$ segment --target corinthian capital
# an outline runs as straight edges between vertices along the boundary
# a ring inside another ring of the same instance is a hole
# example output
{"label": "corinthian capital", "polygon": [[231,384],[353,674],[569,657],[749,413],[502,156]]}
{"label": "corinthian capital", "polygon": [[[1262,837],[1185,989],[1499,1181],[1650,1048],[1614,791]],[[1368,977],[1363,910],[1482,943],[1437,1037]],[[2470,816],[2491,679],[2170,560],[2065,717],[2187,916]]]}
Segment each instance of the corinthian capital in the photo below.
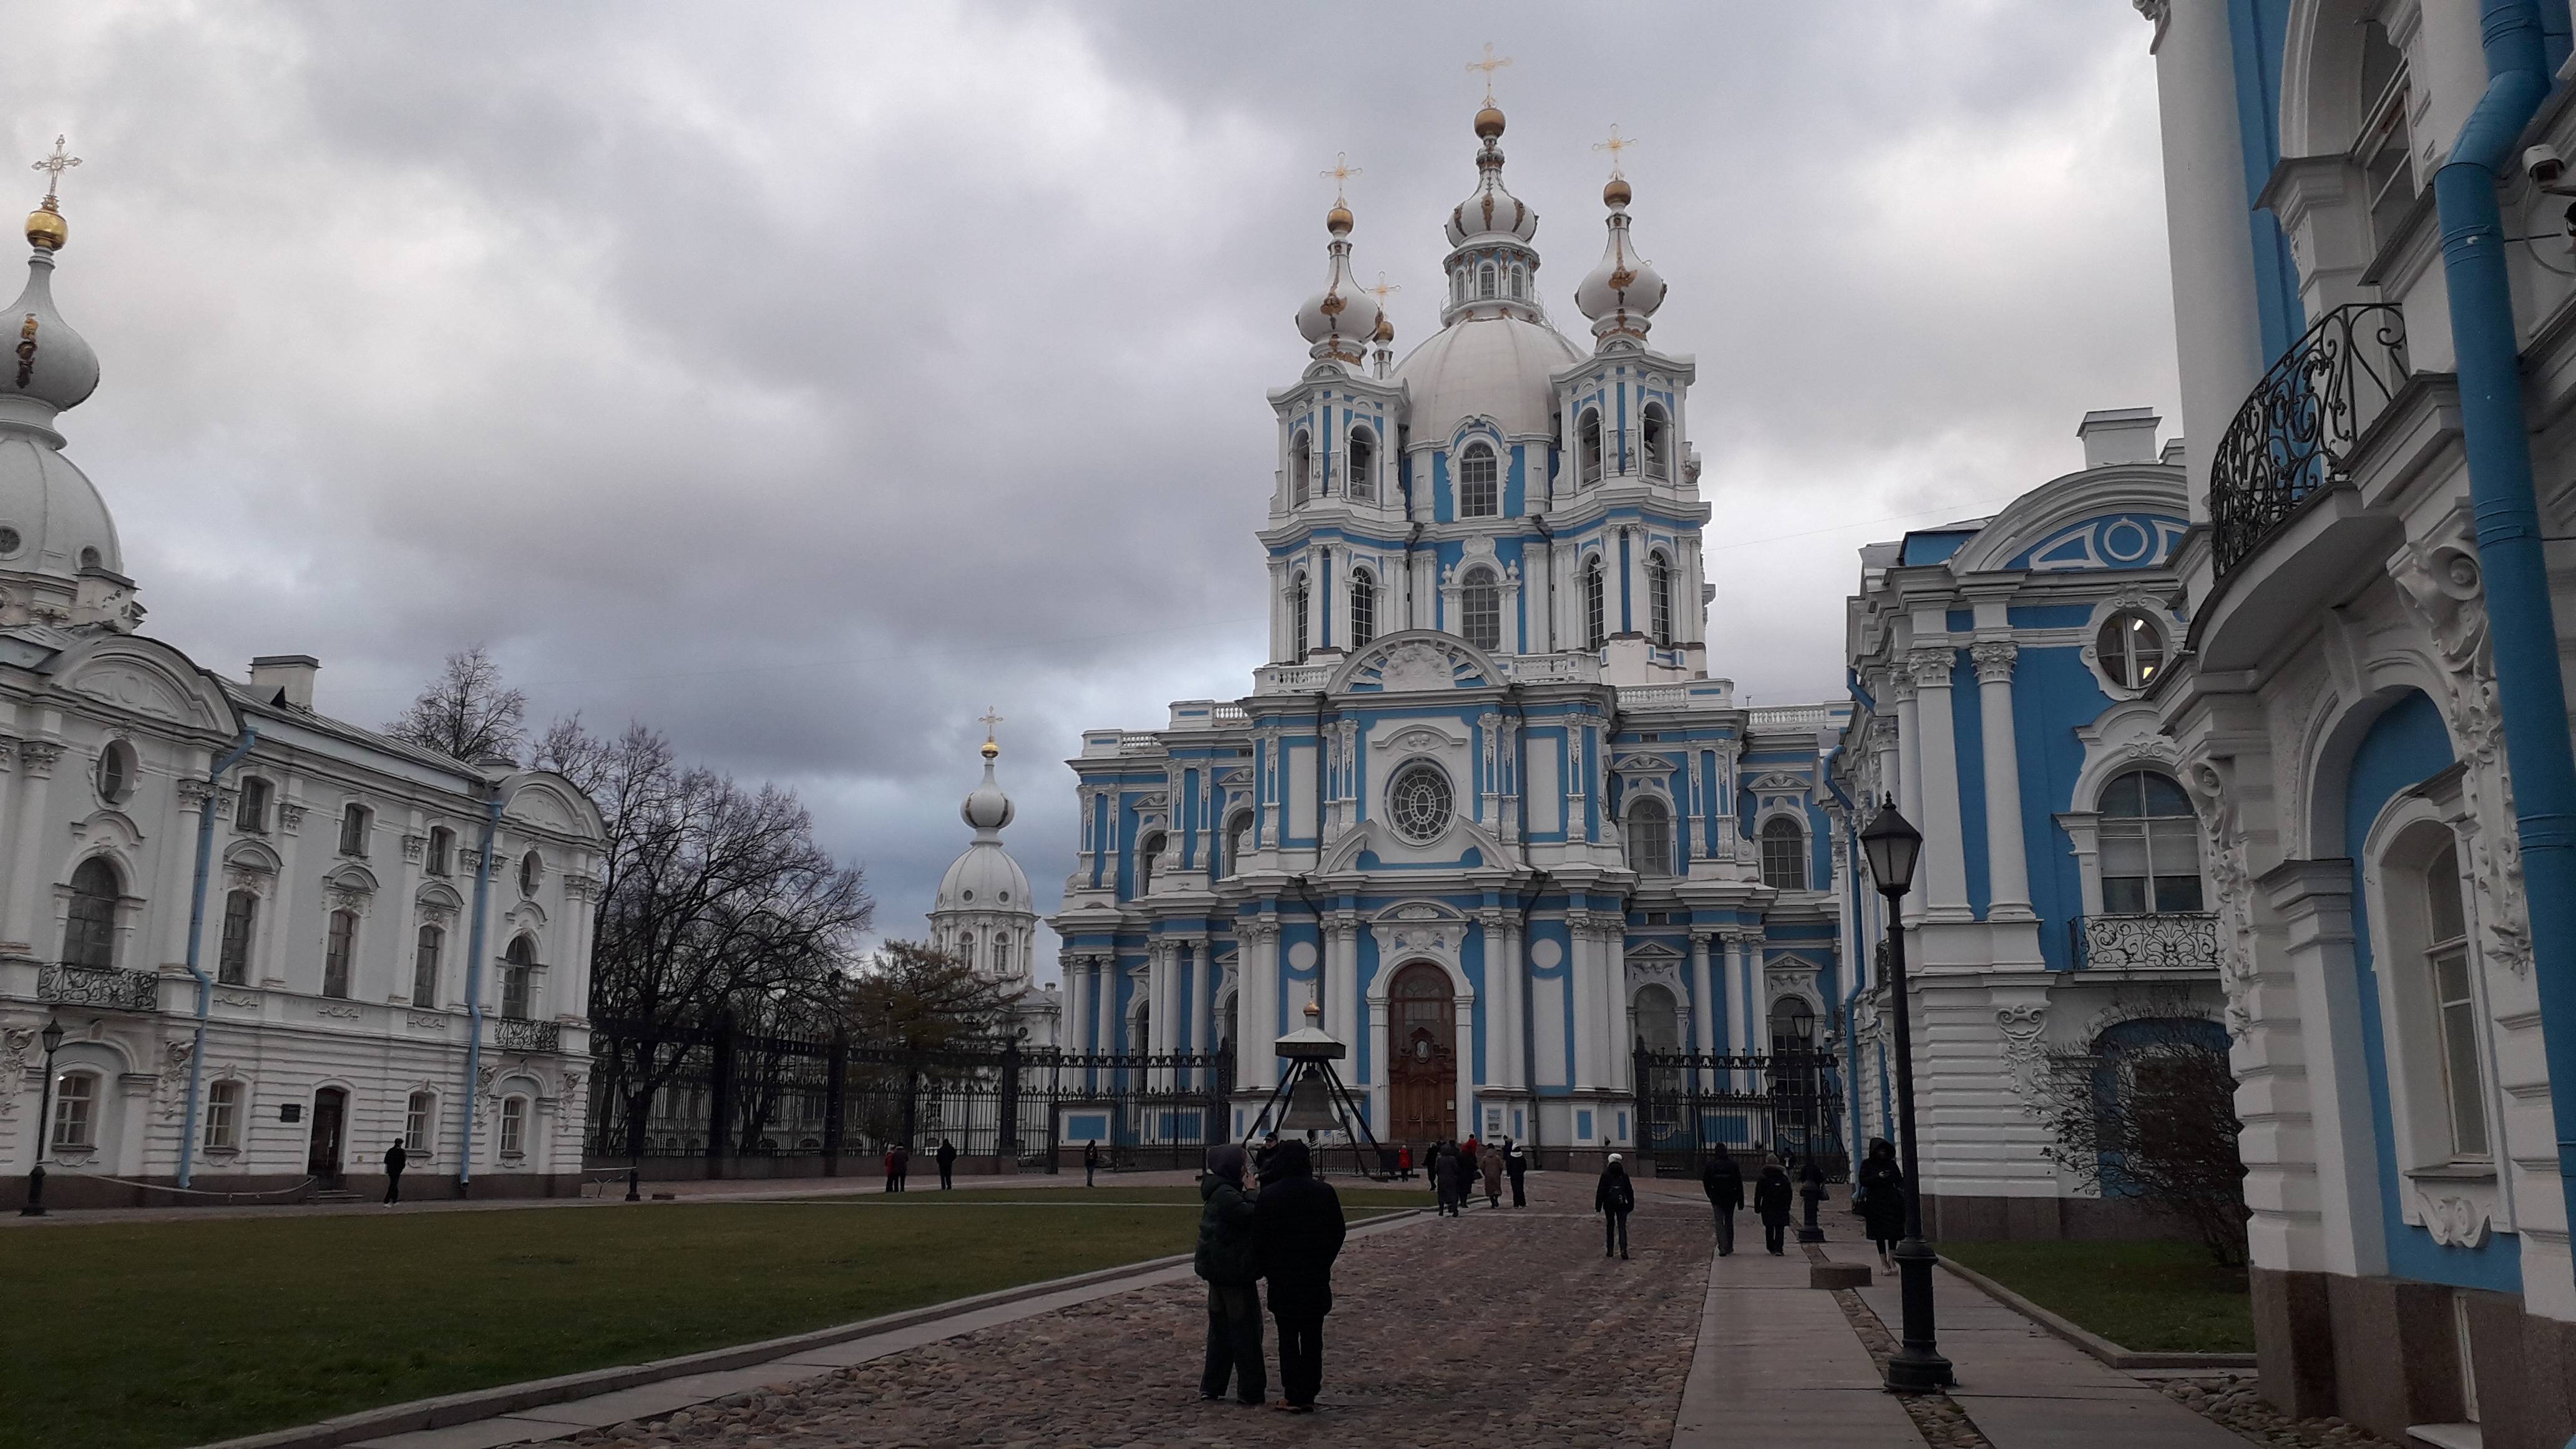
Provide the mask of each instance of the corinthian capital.
{"label": "corinthian capital", "polygon": [[2010,682],[2019,648],[2017,643],[2007,640],[1989,640],[1972,643],[1970,652],[1980,683]]}
{"label": "corinthian capital", "polygon": [[1956,652],[1946,645],[1912,650],[1904,660],[1905,676],[1919,689],[1937,689],[1950,687]]}

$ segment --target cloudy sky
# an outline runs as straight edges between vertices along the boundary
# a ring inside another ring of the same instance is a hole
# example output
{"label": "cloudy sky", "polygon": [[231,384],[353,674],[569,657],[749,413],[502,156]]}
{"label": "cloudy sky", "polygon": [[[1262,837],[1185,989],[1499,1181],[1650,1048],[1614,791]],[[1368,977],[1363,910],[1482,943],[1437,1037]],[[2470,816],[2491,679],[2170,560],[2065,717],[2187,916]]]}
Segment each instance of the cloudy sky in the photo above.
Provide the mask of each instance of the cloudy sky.
{"label": "cloudy sky", "polygon": [[1699,360],[1693,443],[1706,458],[1714,667],[1765,704],[1832,694],[1859,544],[1978,513],[2081,462],[2072,427],[2085,408],[2177,404],[2148,28],[2125,0],[1741,0],[1583,5],[129,3],[89,0],[15,11],[0,56],[0,142],[30,161],[70,134],[60,305],[103,356],[103,386],[63,427],[115,512],[156,633],[222,670],[269,651],[319,655],[321,708],[370,725],[393,716],[447,651],[481,640],[545,715],[659,724],[696,757],[800,790],[834,848],[867,867],[886,932],[910,935],[953,854],[985,705],[1001,709],[1015,851],[1050,906],[1073,859],[1069,755],[1083,726],[1155,727],[1172,699],[1242,694],[1265,649],[1257,528],[1276,461],[1265,394],[1305,360],[1291,314],[1322,281],[1326,167],[1348,152],[1360,274],[1386,273],[1401,350],[1436,326],[1442,218],[1474,184],[1470,59],[1496,46],[1511,188],[1540,212],[1543,298],[1582,335],[1569,290],[1600,254],[1604,135],[1630,135],[1637,240],[1672,284],[1655,341]]}

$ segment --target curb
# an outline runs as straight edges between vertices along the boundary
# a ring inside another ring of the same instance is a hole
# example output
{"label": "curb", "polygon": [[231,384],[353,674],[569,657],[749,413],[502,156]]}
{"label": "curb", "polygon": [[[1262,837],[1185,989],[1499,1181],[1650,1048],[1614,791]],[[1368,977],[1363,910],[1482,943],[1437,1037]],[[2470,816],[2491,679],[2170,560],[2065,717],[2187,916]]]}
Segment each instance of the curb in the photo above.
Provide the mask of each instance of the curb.
{"label": "curb", "polygon": [[[803,1333],[641,1363],[599,1369],[367,1409],[312,1424],[204,1444],[197,1449],[328,1449],[390,1434],[447,1427],[688,1376],[749,1367],[820,1348],[1127,1277],[1146,1277],[1194,1261],[1186,1252],[998,1290]],[[1352,1233],[1423,1216],[1424,1208],[1394,1210],[1353,1226]]]}
{"label": "curb", "polygon": [[2006,1307],[2021,1314],[2115,1370],[2207,1369],[2211,1370],[2254,1369],[2257,1362],[2254,1354],[2178,1352],[2136,1352],[2126,1349],[2034,1303],[1992,1279],[1943,1256],[1941,1266]]}

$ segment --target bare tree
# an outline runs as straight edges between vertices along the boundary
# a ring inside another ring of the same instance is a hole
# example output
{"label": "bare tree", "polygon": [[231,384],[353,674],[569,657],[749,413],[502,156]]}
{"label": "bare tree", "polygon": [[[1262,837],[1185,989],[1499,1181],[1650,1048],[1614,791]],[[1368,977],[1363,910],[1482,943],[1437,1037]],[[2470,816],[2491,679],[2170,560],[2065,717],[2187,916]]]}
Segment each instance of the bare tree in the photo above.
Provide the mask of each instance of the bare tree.
{"label": "bare tree", "polygon": [[500,670],[479,643],[446,657],[441,676],[425,688],[400,717],[383,726],[386,735],[471,763],[493,755],[518,759],[527,744],[525,725],[526,697],[521,690],[503,687]]}
{"label": "bare tree", "polygon": [[854,1038],[871,1044],[930,1050],[994,1040],[1006,1031],[1012,993],[976,972],[964,959],[920,943],[890,939],[851,981],[846,1001]]}
{"label": "bare tree", "polygon": [[2248,1209],[2243,1198],[2244,1167],[2238,1148],[2243,1126],[2235,1111],[2235,1087],[2222,1029],[2178,1011],[2126,1022],[2095,1051],[2051,1056],[2042,1113],[2054,1138],[2045,1155],[2104,1198],[2126,1199],[2189,1228],[2221,1267],[2240,1268],[2246,1263]]}

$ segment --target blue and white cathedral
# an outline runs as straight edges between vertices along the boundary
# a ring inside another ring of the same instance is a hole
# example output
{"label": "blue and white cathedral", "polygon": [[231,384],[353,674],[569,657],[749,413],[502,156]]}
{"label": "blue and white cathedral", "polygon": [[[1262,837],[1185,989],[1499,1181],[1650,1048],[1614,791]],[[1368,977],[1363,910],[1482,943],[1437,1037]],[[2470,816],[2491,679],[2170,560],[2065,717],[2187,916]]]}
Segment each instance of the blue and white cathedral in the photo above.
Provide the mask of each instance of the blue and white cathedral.
{"label": "blue and white cathedral", "polygon": [[1846,722],[1849,705],[1745,709],[1707,668],[1699,465],[1688,441],[1694,363],[1648,339],[1666,284],[1635,248],[1625,179],[1609,181],[1604,251],[1574,292],[1592,338],[1581,346],[1552,325],[1538,285],[1537,214],[1504,185],[1503,114],[1489,105],[1475,116],[1477,187],[1450,213],[1442,328],[1397,364],[1382,307],[1352,276],[1349,209],[1330,210],[1326,284],[1297,314],[1311,357],[1299,379],[1272,393],[1280,460],[1261,542],[1270,578],[1271,650],[1248,698],[1175,702],[1165,729],[1087,731],[1077,759],[1081,853],[1053,925],[1063,941],[1063,1044],[1072,1051],[1175,1052],[1239,1041],[1233,1130],[1246,1131],[1278,1076],[1269,1043],[1318,1004],[1322,1028],[1351,1048],[1342,1067],[1381,1141],[1512,1135],[1562,1165],[1636,1143],[1632,1045],[1760,1054],[1778,1034],[1813,1033],[1839,996],[1831,827],[1818,793],[1819,746]]}

